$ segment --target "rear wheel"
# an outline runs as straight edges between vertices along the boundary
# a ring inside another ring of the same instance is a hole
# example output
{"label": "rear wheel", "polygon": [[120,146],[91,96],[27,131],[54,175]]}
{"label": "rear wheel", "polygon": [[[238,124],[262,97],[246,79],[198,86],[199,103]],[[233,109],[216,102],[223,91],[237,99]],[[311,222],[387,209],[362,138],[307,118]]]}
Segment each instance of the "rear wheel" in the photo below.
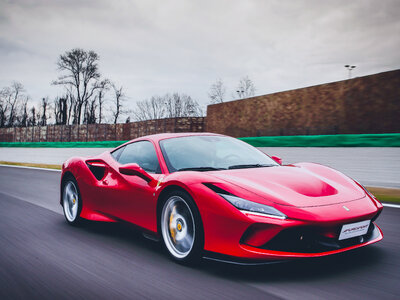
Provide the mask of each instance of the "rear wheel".
{"label": "rear wheel", "polygon": [[72,225],[77,225],[81,221],[80,214],[82,207],[82,203],[77,183],[72,177],[66,180],[63,186],[63,190],[62,199],[64,215],[67,222]]}
{"label": "rear wheel", "polygon": [[165,248],[173,259],[179,262],[186,263],[194,263],[200,260],[203,248],[203,234],[200,215],[194,202],[188,194],[180,191],[174,191],[167,196],[162,209],[160,223],[161,231]]}

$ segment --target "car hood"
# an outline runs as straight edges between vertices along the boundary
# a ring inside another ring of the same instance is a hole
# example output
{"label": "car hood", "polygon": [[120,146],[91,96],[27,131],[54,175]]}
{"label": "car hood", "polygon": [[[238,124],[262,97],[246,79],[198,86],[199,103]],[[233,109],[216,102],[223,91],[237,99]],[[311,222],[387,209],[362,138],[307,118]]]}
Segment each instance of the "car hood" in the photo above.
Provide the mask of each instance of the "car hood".
{"label": "car hood", "polygon": [[296,165],[230,170],[213,172],[212,176],[216,177],[224,182],[244,189],[249,192],[257,194],[266,200],[266,204],[271,201],[277,204],[299,207],[307,207],[328,205],[351,201],[365,197],[365,192],[355,184],[353,180],[341,173],[333,169],[321,165],[309,163],[294,164]]}

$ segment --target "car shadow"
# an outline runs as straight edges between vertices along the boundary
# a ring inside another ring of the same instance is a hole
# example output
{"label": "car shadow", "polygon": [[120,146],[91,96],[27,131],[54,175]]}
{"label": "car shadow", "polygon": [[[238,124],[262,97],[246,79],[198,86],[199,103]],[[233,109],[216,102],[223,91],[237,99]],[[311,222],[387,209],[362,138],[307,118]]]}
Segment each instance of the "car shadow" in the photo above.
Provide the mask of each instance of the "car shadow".
{"label": "car shadow", "polygon": [[160,243],[158,243],[155,241],[144,237],[143,232],[136,226],[130,223],[124,222],[100,222],[83,220],[79,226],[80,229],[87,232],[95,235],[109,238],[114,239],[125,244],[129,244],[145,248],[154,249],[162,248]]}
{"label": "car shadow", "polygon": [[333,278],[339,275],[362,272],[368,269],[374,270],[374,267],[382,263],[385,256],[384,251],[375,245],[325,257],[293,260],[285,262],[255,266],[248,266],[225,264],[218,262],[209,262],[203,266],[204,271],[216,276],[220,276],[234,280],[257,282],[269,282],[308,281]]}
{"label": "car shadow", "polygon": [[85,232],[108,239],[112,239],[117,243],[121,243],[130,247],[148,252],[152,259],[157,258],[161,264],[175,264],[177,269],[184,267],[186,269],[194,268],[198,271],[206,272],[209,275],[232,280],[237,280],[251,282],[266,282],[315,281],[332,278],[345,274],[364,272],[369,269],[372,271],[375,267],[383,262],[385,255],[384,250],[374,245],[369,246],[338,254],[325,257],[306,259],[299,259],[280,263],[261,265],[238,265],[207,260],[203,259],[201,263],[195,266],[184,266],[177,264],[170,259],[163,249],[162,244],[144,237],[142,233],[138,228],[127,223],[111,223],[101,222],[85,221],[80,225],[79,229]]}

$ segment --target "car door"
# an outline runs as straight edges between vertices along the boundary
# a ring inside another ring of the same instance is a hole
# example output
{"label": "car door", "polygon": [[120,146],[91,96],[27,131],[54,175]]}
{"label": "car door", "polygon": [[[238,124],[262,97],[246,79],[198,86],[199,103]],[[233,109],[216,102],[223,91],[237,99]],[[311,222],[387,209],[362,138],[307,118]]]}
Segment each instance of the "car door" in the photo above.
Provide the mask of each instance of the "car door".
{"label": "car door", "polygon": [[161,175],[161,171],[159,161],[153,143],[149,141],[138,141],[127,145],[116,153],[112,153],[113,158],[117,161],[110,166],[112,168],[109,179],[105,179],[108,186],[104,190],[108,195],[105,205],[106,212],[114,216],[150,230],[156,230],[156,200],[153,195],[155,191],[155,186],[150,184],[138,176],[126,175],[119,173],[119,166],[130,163],[136,163],[152,176],[156,181]]}

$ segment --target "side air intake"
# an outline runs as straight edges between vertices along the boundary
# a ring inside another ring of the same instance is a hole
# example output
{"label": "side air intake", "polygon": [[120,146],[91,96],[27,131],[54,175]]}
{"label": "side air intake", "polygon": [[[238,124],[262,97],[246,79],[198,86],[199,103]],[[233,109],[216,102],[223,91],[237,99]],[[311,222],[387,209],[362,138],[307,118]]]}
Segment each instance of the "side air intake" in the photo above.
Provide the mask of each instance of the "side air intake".
{"label": "side air intake", "polygon": [[98,181],[104,178],[107,165],[102,161],[98,160],[94,160],[92,161],[86,161],[86,163],[89,169]]}

